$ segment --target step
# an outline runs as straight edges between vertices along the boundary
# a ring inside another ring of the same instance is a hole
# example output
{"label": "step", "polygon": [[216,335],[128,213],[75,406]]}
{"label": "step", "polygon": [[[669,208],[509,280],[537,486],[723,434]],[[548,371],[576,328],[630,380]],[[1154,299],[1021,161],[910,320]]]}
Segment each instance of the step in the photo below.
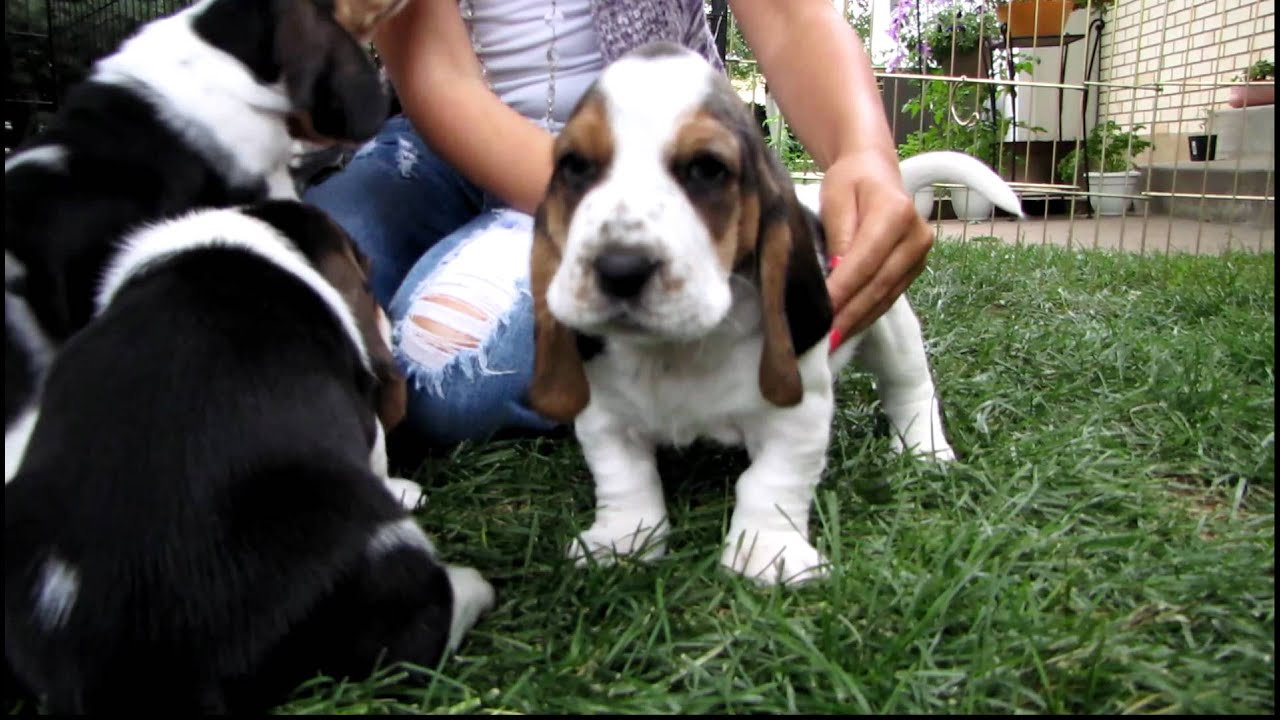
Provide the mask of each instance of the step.
{"label": "step", "polygon": [[[1144,174],[1139,183],[1140,190],[1150,194],[1151,213],[1263,228],[1275,228],[1275,166],[1273,154],[1259,154],[1249,157],[1199,162],[1186,161],[1157,163],[1143,169]],[[1241,199],[1234,197],[1198,197],[1201,194],[1215,196],[1269,197],[1269,200]],[[1197,197],[1168,197],[1159,194],[1173,192]]]}
{"label": "step", "polygon": [[1216,108],[1208,112],[1205,123],[1205,132],[1217,135],[1215,159],[1221,160],[1262,156],[1274,156],[1275,114],[1275,105],[1262,105],[1239,108]]}

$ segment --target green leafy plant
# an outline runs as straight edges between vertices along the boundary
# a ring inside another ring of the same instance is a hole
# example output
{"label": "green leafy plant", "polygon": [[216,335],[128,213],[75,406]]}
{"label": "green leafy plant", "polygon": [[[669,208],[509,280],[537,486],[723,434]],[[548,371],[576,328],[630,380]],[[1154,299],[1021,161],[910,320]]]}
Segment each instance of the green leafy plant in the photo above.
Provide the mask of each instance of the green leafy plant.
{"label": "green leafy plant", "polygon": [[787,125],[783,124],[783,131],[780,135],[780,141],[775,142],[773,128],[781,119],[776,117],[766,118],[763,124],[767,133],[766,144],[774,150],[787,169],[794,172],[812,171],[816,165],[802,144]]}
{"label": "green leafy plant", "polygon": [[1255,62],[1246,70],[1245,79],[1249,81],[1259,81],[1269,79],[1274,77],[1275,69],[1274,62],[1268,59],[1264,59]]}
{"label": "green leafy plant", "polygon": [[917,72],[950,64],[950,59],[979,49],[981,38],[993,38],[999,36],[999,25],[990,3],[979,0],[899,0],[894,7],[890,20],[888,32],[895,47],[887,65],[890,70],[904,69]]}
{"label": "green leafy plant", "polygon": [[993,38],[1000,35],[999,24],[993,12],[984,10],[979,12],[957,10],[939,14],[924,30],[924,40],[936,58],[945,59],[955,54],[961,54],[977,50],[983,38]]}
{"label": "green leafy plant", "polygon": [[[952,150],[975,156],[1001,171],[1012,161],[1013,144],[1003,141],[1013,127],[1030,127],[1009,117],[999,110],[1008,91],[1005,85],[994,89],[984,84],[943,80],[925,81],[921,94],[905,102],[904,109],[914,118],[927,111],[932,122],[929,126],[910,134],[898,149],[900,158],[904,159],[927,151]],[[1030,71],[1034,66],[1034,57],[1018,53],[1015,57],[1014,73]],[[961,123],[960,118],[968,116],[968,120]],[[1043,129],[1031,127],[1038,132]]]}
{"label": "green leafy plant", "polygon": [[1083,147],[1078,147],[1064,156],[1057,169],[1059,177],[1064,183],[1074,184],[1080,170],[1080,158],[1087,155],[1090,170],[1094,172],[1124,172],[1133,168],[1133,158],[1146,149],[1152,147],[1152,143],[1137,133],[1146,127],[1139,123],[1126,131],[1112,119],[1096,125],[1089,134]]}
{"label": "green leafy plant", "polygon": [[872,7],[872,0],[849,0],[846,19],[864,44],[869,47],[872,29],[873,12]]}
{"label": "green leafy plant", "polygon": [[1257,61],[1250,65],[1242,72],[1236,74],[1232,77],[1232,81],[1238,83],[1256,82],[1266,80],[1274,77],[1274,61],[1267,59],[1263,59]]}

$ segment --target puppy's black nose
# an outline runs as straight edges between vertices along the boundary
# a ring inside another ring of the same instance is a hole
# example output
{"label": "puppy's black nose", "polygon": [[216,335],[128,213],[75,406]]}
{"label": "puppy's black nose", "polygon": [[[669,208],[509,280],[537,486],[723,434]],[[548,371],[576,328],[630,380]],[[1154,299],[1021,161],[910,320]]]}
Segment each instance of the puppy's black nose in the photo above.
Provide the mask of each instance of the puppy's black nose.
{"label": "puppy's black nose", "polygon": [[601,291],[609,296],[621,299],[631,298],[639,294],[648,280],[661,264],[644,251],[628,249],[607,249],[595,258],[593,265]]}

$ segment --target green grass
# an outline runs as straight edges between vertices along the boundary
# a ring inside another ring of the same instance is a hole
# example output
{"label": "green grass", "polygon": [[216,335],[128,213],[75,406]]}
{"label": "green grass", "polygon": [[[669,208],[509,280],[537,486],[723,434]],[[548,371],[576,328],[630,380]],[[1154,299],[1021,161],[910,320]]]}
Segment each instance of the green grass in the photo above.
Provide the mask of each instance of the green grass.
{"label": "green grass", "polygon": [[1270,713],[1274,708],[1274,255],[1158,257],[944,241],[910,294],[924,326],[958,463],[942,468],[892,457],[881,433],[869,378],[850,371],[842,379],[829,471],[818,492],[815,537],[835,566],[830,581],[796,590],[761,590],[719,570],[715,561],[731,508],[732,480],[746,463],[740,454],[700,446],[662,457],[674,528],[668,556],[656,564],[574,570],[561,550],[591,519],[592,487],[576,446],[570,441],[513,441],[463,447],[423,468],[431,504],[421,520],[451,559],[478,566],[499,587],[499,605],[428,682],[411,683],[394,671],[361,683],[316,682],[283,709],[291,712],[694,713],[800,712],[809,713]]}

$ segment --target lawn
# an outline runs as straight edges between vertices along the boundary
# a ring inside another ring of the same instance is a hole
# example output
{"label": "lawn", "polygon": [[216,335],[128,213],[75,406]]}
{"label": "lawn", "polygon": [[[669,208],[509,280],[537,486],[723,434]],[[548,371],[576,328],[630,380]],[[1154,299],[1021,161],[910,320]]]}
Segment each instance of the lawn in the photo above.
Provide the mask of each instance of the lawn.
{"label": "lawn", "polygon": [[591,520],[592,489],[575,443],[566,440],[512,441],[468,446],[429,461],[420,474],[431,498],[421,520],[451,559],[476,565],[499,586],[499,605],[428,682],[411,682],[393,669],[364,682],[310,684],[282,709],[291,712],[592,713],[1121,713],[1263,713],[1274,710],[1274,255],[1145,257],[1044,247],[1015,248],[981,240],[940,243],[911,294],[925,327],[957,461],[943,468],[890,456],[867,375],[844,374],[828,473],[819,489],[814,535],[835,566],[830,581],[796,590],[762,590],[717,569],[718,545],[728,522],[733,477],[746,465],[741,454],[701,446],[662,457],[674,528],[668,556],[656,564],[577,570],[562,558],[562,547]]}

